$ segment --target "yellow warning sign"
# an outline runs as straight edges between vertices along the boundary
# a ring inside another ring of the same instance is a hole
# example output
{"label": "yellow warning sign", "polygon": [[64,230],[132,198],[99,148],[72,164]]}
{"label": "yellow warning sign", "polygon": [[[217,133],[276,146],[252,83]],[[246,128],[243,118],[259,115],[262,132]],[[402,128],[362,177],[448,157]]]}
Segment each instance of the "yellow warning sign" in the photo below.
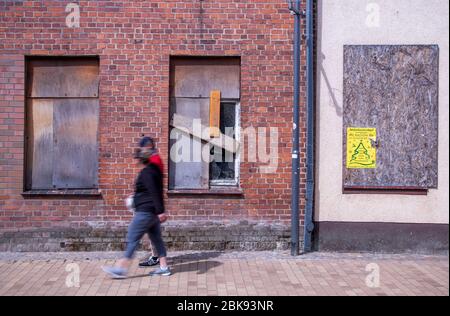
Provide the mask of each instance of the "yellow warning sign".
{"label": "yellow warning sign", "polygon": [[376,141],[377,137],[376,128],[355,128],[351,127],[347,129],[347,169],[371,169],[376,168]]}

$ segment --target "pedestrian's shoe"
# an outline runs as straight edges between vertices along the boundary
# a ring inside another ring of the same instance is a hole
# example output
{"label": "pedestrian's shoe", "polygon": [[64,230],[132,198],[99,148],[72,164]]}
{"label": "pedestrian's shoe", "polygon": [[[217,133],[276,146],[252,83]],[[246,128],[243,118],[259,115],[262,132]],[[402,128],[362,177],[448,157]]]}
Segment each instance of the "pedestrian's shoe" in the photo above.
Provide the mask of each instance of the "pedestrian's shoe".
{"label": "pedestrian's shoe", "polygon": [[140,262],[139,265],[139,267],[144,267],[142,268],[154,266],[158,264],[159,264],[159,258],[155,256],[151,256],[148,260]]}
{"label": "pedestrian's shoe", "polygon": [[125,279],[127,276],[127,270],[123,268],[118,267],[114,267],[102,266],[102,270],[106,273],[110,275],[112,279]]}
{"label": "pedestrian's shoe", "polygon": [[150,276],[170,276],[171,274],[171,272],[169,268],[168,267],[164,268],[161,268],[161,267],[149,273]]}

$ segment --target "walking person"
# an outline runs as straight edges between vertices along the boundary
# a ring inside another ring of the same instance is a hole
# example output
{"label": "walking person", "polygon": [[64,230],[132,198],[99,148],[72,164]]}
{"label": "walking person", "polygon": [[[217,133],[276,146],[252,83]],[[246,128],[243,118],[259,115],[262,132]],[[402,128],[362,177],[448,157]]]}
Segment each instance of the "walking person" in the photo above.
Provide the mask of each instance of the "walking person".
{"label": "walking person", "polygon": [[[149,240],[148,245],[149,243],[148,247],[150,248],[149,255],[147,255],[146,259],[143,260],[139,262],[139,267],[145,268],[146,267],[150,267],[159,264],[159,257],[155,249],[155,246],[153,246],[151,240]],[[134,203],[134,195],[130,195],[125,201],[125,204],[128,210],[134,214],[135,210]]]}
{"label": "walking person", "polygon": [[154,141],[149,137],[143,137],[139,144],[139,148],[135,156],[143,166],[137,178],[135,187],[134,202],[135,211],[133,219],[128,229],[126,250],[123,258],[119,260],[115,266],[101,268],[113,278],[126,278],[135,252],[143,236],[147,233],[158,256],[160,267],[154,271],[150,272],[150,275],[158,275],[167,276],[172,275],[167,263],[165,245],[161,233],[161,224],[167,220],[167,215],[165,211],[163,197],[163,167],[161,159],[155,147]]}

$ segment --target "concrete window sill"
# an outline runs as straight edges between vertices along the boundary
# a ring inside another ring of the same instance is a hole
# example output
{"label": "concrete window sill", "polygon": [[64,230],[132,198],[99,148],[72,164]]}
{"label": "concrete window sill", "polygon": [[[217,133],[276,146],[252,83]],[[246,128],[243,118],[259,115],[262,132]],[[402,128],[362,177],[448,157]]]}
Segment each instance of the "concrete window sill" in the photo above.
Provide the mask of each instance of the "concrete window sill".
{"label": "concrete window sill", "polygon": [[174,190],[170,190],[166,192],[170,196],[191,196],[195,197],[206,196],[220,196],[243,197],[244,194],[242,189],[238,188],[212,188],[208,190],[190,190],[186,189]]}
{"label": "concrete window sill", "polygon": [[31,190],[23,192],[22,195],[25,198],[47,198],[45,197],[52,198],[56,197],[67,198],[101,198],[102,194],[101,190],[97,189],[63,189],[59,190]]}

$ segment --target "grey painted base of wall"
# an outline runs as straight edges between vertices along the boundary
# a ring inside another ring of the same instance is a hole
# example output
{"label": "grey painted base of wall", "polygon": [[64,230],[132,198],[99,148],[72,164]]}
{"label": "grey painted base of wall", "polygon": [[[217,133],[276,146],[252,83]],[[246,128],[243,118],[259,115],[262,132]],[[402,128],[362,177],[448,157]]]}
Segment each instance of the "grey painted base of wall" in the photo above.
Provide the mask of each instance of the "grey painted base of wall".
{"label": "grey painted base of wall", "polygon": [[449,247],[449,224],[408,224],[386,223],[366,223],[344,222],[315,222],[316,228],[314,241],[315,249],[321,251],[358,252],[371,252],[400,253],[407,252],[433,254],[434,253],[448,253]]}
{"label": "grey painted base of wall", "polygon": [[[289,249],[290,241],[290,231],[289,227],[278,225],[270,225],[262,223],[251,223],[245,221],[231,224],[209,223],[185,223],[163,225],[163,236],[169,250],[280,250]],[[119,251],[124,249],[125,244],[126,228],[113,229],[103,228],[83,228],[77,229],[69,228],[37,229],[36,230],[0,232],[0,251],[33,251],[37,252],[80,251]]]}

